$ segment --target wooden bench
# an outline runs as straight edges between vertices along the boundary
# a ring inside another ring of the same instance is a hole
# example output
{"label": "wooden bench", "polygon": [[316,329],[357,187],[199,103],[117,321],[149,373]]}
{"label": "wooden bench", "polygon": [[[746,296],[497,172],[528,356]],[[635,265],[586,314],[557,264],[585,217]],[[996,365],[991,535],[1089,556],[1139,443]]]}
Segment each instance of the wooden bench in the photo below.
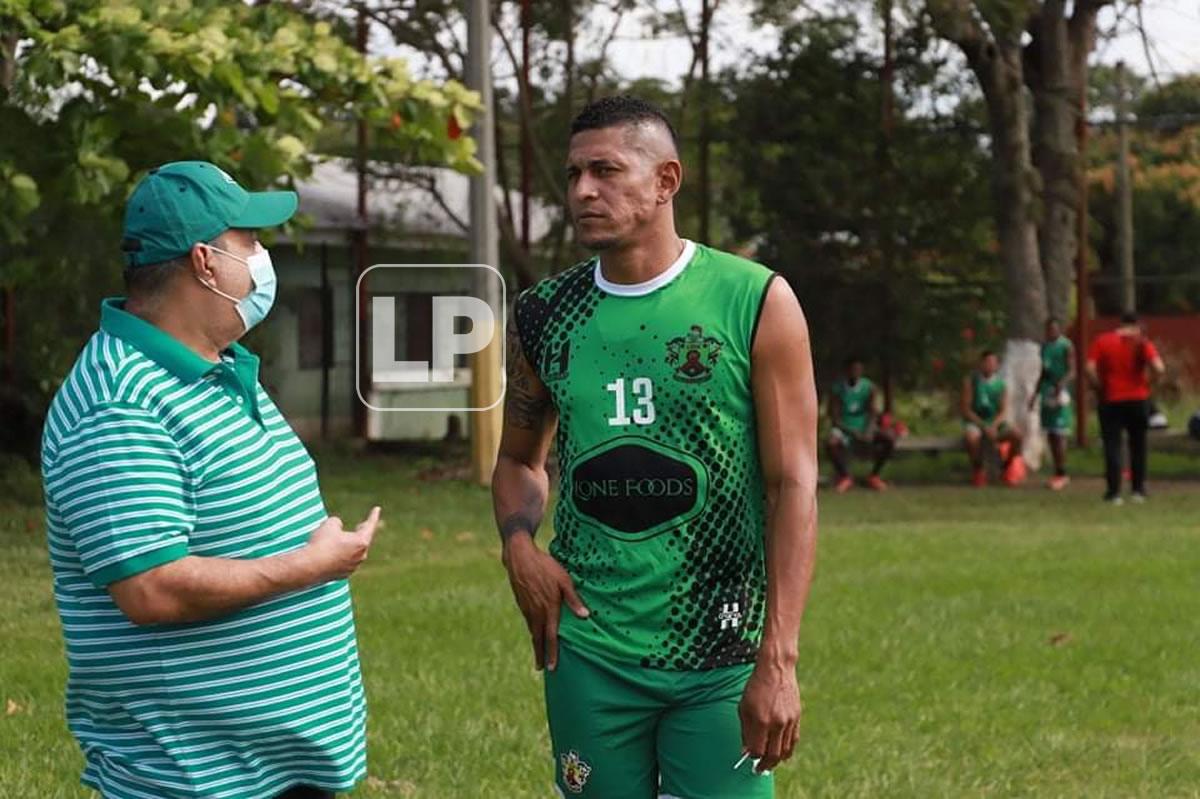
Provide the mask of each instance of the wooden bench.
{"label": "wooden bench", "polygon": [[1200,454],[1200,442],[1190,437],[1186,430],[1169,428],[1162,430],[1149,430],[1148,448],[1166,452]]}
{"label": "wooden bench", "polygon": [[897,454],[919,453],[929,456],[937,456],[944,452],[963,450],[963,440],[961,436],[908,436],[897,440],[896,445]]}
{"label": "wooden bench", "polygon": [[[909,436],[898,440],[896,447],[897,454],[922,454],[932,457],[951,451],[962,451],[964,447],[962,436]],[[1186,431],[1179,429],[1167,429],[1149,431],[1148,447],[1157,451],[1180,453],[1193,453],[1200,454],[1200,443],[1189,436]],[[1098,446],[1098,438],[1093,442]]]}

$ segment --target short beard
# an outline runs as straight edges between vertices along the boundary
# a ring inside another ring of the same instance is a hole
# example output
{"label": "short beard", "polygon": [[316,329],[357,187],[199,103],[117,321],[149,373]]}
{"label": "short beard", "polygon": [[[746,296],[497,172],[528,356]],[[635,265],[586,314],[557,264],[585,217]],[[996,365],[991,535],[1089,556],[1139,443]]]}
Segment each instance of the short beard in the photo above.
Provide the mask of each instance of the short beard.
{"label": "short beard", "polygon": [[587,250],[596,253],[615,248],[621,244],[620,238],[610,237],[595,238],[587,241],[580,239],[578,244]]}
{"label": "short beard", "polygon": [[607,238],[591,242],[581,243],[584,248],[594,253],[597,253],[616,248],[620,243],[617,239]]}

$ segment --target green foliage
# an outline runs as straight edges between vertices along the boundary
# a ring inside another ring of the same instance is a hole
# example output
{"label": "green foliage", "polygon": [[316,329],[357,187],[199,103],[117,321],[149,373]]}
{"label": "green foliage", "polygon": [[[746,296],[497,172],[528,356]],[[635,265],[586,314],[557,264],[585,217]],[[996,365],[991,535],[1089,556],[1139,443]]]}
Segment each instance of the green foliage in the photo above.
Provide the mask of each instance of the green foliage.
{"label": "green foliage", "polygon": [[[880,127],[881,92],[878,55],[860,45],[866,35],[856,18],[816,18],[785,30],[780,51],[756,63],[726,88],[728,154],[740,179],[727,183],[720,204],[730,216],[736,239],[757,245],[757,257],[787,276],[808,313],[819,371],[826,380],[848,354],[861,355],[875,369],[884,346],[892,351],[897,378],[908,384],[928,384],[949,378],[957,363],[1004,321],[992,256],[987,156],[977,135],[976,107],[960,99],[971,94],[953,69],[939,61],[923,28],[906,31],[897,44],[897,111],[890,160],[894,167],[890,178],[882,167]],[[883,246],[891,235],[896,259],[891,274],[884,273]],[[969,325],[974,336],[966,342],[960,332]],[[890,336],[884,323],[891,312]]]}
{"label": "green foliage", "polygon": [[[474,170],[473,140],[448,135],[448,119],[469,125],[477,97],[453,80],[442,86],[413,79],[403,59],[365,59],[341,38],[328,21],[314,21],[283,4],[231,4],[207,0],[89,2],[1,0],[0,22],[20,40],[14,56],[15,79],[3,97],[3,162],[19,166],[31,160],[60,204],[90,206],[120,198],[145,168],[177,156],[182,150],[214,161],[249,185],[260,186],[307,175],[312,162],[308,147],[327,119],[365,118],[374,135],[406,150],[411,159]],[[20,134],[52,135],[62,148],[40,164],[29,152],[39,140],[21,139]]]}
{"label": "green foliage", "polygon": [[[1136,104],[1137,124],[1131,135],[1131,167],[1133,182],[1134,261],[1138,278],[1149,278],[1137,287],[1138,309],[1144,313],[1178,314],[1200,312],[1200,284],[1196,272],[1196,253],[1200,251],[1200,76],[1184,76],[1160,87],[1145,90]],[[1093,139],[1090,155],[1092,193],[1090,197],[1091,241],[1099,263],[1099,273],[1094,290],[1099,312],[1117,314],[1122,309],[1117,233],[1117,199],[1115,193],[1116,133],[1111,127]]]}
{"label": "green foliage", "polygon": [[1136,114],[1140,121],[1152,127],[1177,130],[1189,124],[1194,125],[1200,124],[1200,74],[1179,77],[1164,85],[1145,92],[1135,106]]}
{"label": "green foliage", "polygon": [[251,189],[290,183],[311,173],[316,137],[329,122],[365,119],[371,137],[410,161],[476,170],[473,139],[455,133],[470,126],[478,106],[477,96],[453,80],[440,85],[413,77],[403,59],[362,57],[331,22],[311,19],[287,3],[227,3],[214,0],[0,0],[0,74],[11,78],[0,91],[0,286],[17,291],[18,380],[24,391],[48,398],[94,324],[99,296],[119,291],[119,229],[124,200],[147,169],[171,160],[200,159],[215,162]]}

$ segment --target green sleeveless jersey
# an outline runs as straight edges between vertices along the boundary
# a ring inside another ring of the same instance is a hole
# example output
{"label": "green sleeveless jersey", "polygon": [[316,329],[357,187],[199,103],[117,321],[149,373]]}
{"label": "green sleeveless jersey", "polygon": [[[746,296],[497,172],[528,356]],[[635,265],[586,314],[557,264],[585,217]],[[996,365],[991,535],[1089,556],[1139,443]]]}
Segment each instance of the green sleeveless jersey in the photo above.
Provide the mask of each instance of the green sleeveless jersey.
{"label": "green sleeveless jersey", "polygon": [[592,614],[586,621],[564,611],[559,635],[569,643],[607,657],[660,669],[698,670],[754,661],[761,635],[765,603],[764,523],[765,505],[751,389],[751,348],[767,286],[774,274],[760,265],[689,241],[677,262],[654,280],[634,287],[607,283],[595,258],[536,285],[519,296],[514,314],[525,355],[551,393],[559,418],[556,445],[561,479],[550,552],[569,572]]}
{"label": "green sleeveless jersey", "polygon": [[976,415],[986,423],[990,423],[997,417],[1006,389],[1006,384],[998,372],[990,378],[985,378],[981,372],[976,371],[972,375],[973,396],[972,409]]}
{"label": "green sleeveless jersey", "polygon": [[1042,345],[1041,352],[1042,369],[1044,373],[1040,388],[1044,398],[1054,394],[1057,383],[1068,374],[1070,367],[1070,359],[1072,355],[1072,342],[1065,336],[1061,336],[1053,342],[1047,342]]}
{"label": "green sleeveless jersey", "polygon": [[839,405],[840,415],[838,427],[849,432],[863,433],[868,427],[872,410],[870,401],[873,388],[871,381],[864,377],[859,379],[852,387],[844,378],[835,383],[833,393]]}

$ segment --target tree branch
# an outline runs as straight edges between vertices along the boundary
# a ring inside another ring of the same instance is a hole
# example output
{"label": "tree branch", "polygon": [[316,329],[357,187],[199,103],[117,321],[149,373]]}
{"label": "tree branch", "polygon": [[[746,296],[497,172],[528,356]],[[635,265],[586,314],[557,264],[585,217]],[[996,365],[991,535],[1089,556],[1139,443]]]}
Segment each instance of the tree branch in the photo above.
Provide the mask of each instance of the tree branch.
{"label": "tree branch", "polygon": [[415,170],[401,166],[389,170],[371,169],[368,165],[368,174],[371,178],[386,180],[393,180],[413,186],[426,192],[440,209],[444,212],[454,225],[465,232],[469,230],[469,223],[456,213],[448,204],[437,185],[436,175],[423,171]]}
{"label": "tree branch", "polygon": [[14,32],[0,36],[0,88],[7,92],[11,91],[16,77],[16,50],[19,38]]}
{"label": "tree branch", "polygon": [[515,226],[515,216],[510,193],[510,184],[507,166],[507,160],[504,154],[504,144],[502,127],[499,121],[499,115],[494,115],[494,133],[497,173],[497,181],[500,187],[504,213],[510,226]]}
{"label": "tree branch", "polygon": [[682,0],[676,0],[676,5],[683,30],[684,35],[688,40],[693,51],[697,51],[699,47],[699,43],[697,38],[693,36],[688,20],[687,13],[684,7]]}
{"label": "tree branch", "polygon": [[934,28],[940,35],[959,46],[972,68],[980,78],[985,92],[990,91],[989,80],[983,80],[989,75],[994,57],[995,41],[985,22],[977,15],[971,0],[927,0],[926,7]]}
{"label": "tree branch", "polygon": [[558,203],[565,206],[566,198],[559,181],[546,161],[545,150],[537,134],[537,129],[533,122],[529,88],[522,70],[519,59],[508,37],[501,28],[496,27],[497,34],[518,76],[520,100],[518,105],[529,135],[536,165],[546,185]]}
{"label": "tree branch", "polygon": [[[614,6],[612,10],[614,14],[614,21],[606,36],[601,40],[596,62],[602,65],[607,63],[607,51],[609,47],[614,39],[625,12],[618,1]],[[594,79],[589,91],[589,102],[594,99],[595,85]]]}
{"label": "tree branch", "polygon": [[[432,52],[451,79],[462,80],[462,69],[463,57],[452,29],[446,28],[455,42],[453,55],[459,57],[459,62],[455,63],[451,50],[439,39],[439,33],[444,21],[439,17],[434,25],[430,25],[428,15],[420,13],[414,9],[399,8],[385,9],[373,9],[364,5],[364,10],[369,17],[385,27],[391,34],[396,43],[406,45],[422,51]],[[396,11],[400,11],[402,15],[399,21],[392,15]],[[416,31],[412,33],[406,26],[415,26]]]}
{"label": "tree branch", "polygon": [[1142,3],[1139,1],[1134,3],[1136,8],[1137,20],[1137,24],[1142,42],[1145,55],[1151,75],[1156,87],[1161,90],[1162,86],[1160,79],[1151,54],[1151,46],[1145,28],[1142,9]]}
{"label": "tree branch", "polygon": [[1080,85],[1081,90],[1086,91],[1087,59],[1095,45],[1098,12],[1104,7],[1113,4],[1114,0],[1077,0],[1073,13],[1068,23],[1068,44],[1070,48],[1072,79],[1085,82]]}

